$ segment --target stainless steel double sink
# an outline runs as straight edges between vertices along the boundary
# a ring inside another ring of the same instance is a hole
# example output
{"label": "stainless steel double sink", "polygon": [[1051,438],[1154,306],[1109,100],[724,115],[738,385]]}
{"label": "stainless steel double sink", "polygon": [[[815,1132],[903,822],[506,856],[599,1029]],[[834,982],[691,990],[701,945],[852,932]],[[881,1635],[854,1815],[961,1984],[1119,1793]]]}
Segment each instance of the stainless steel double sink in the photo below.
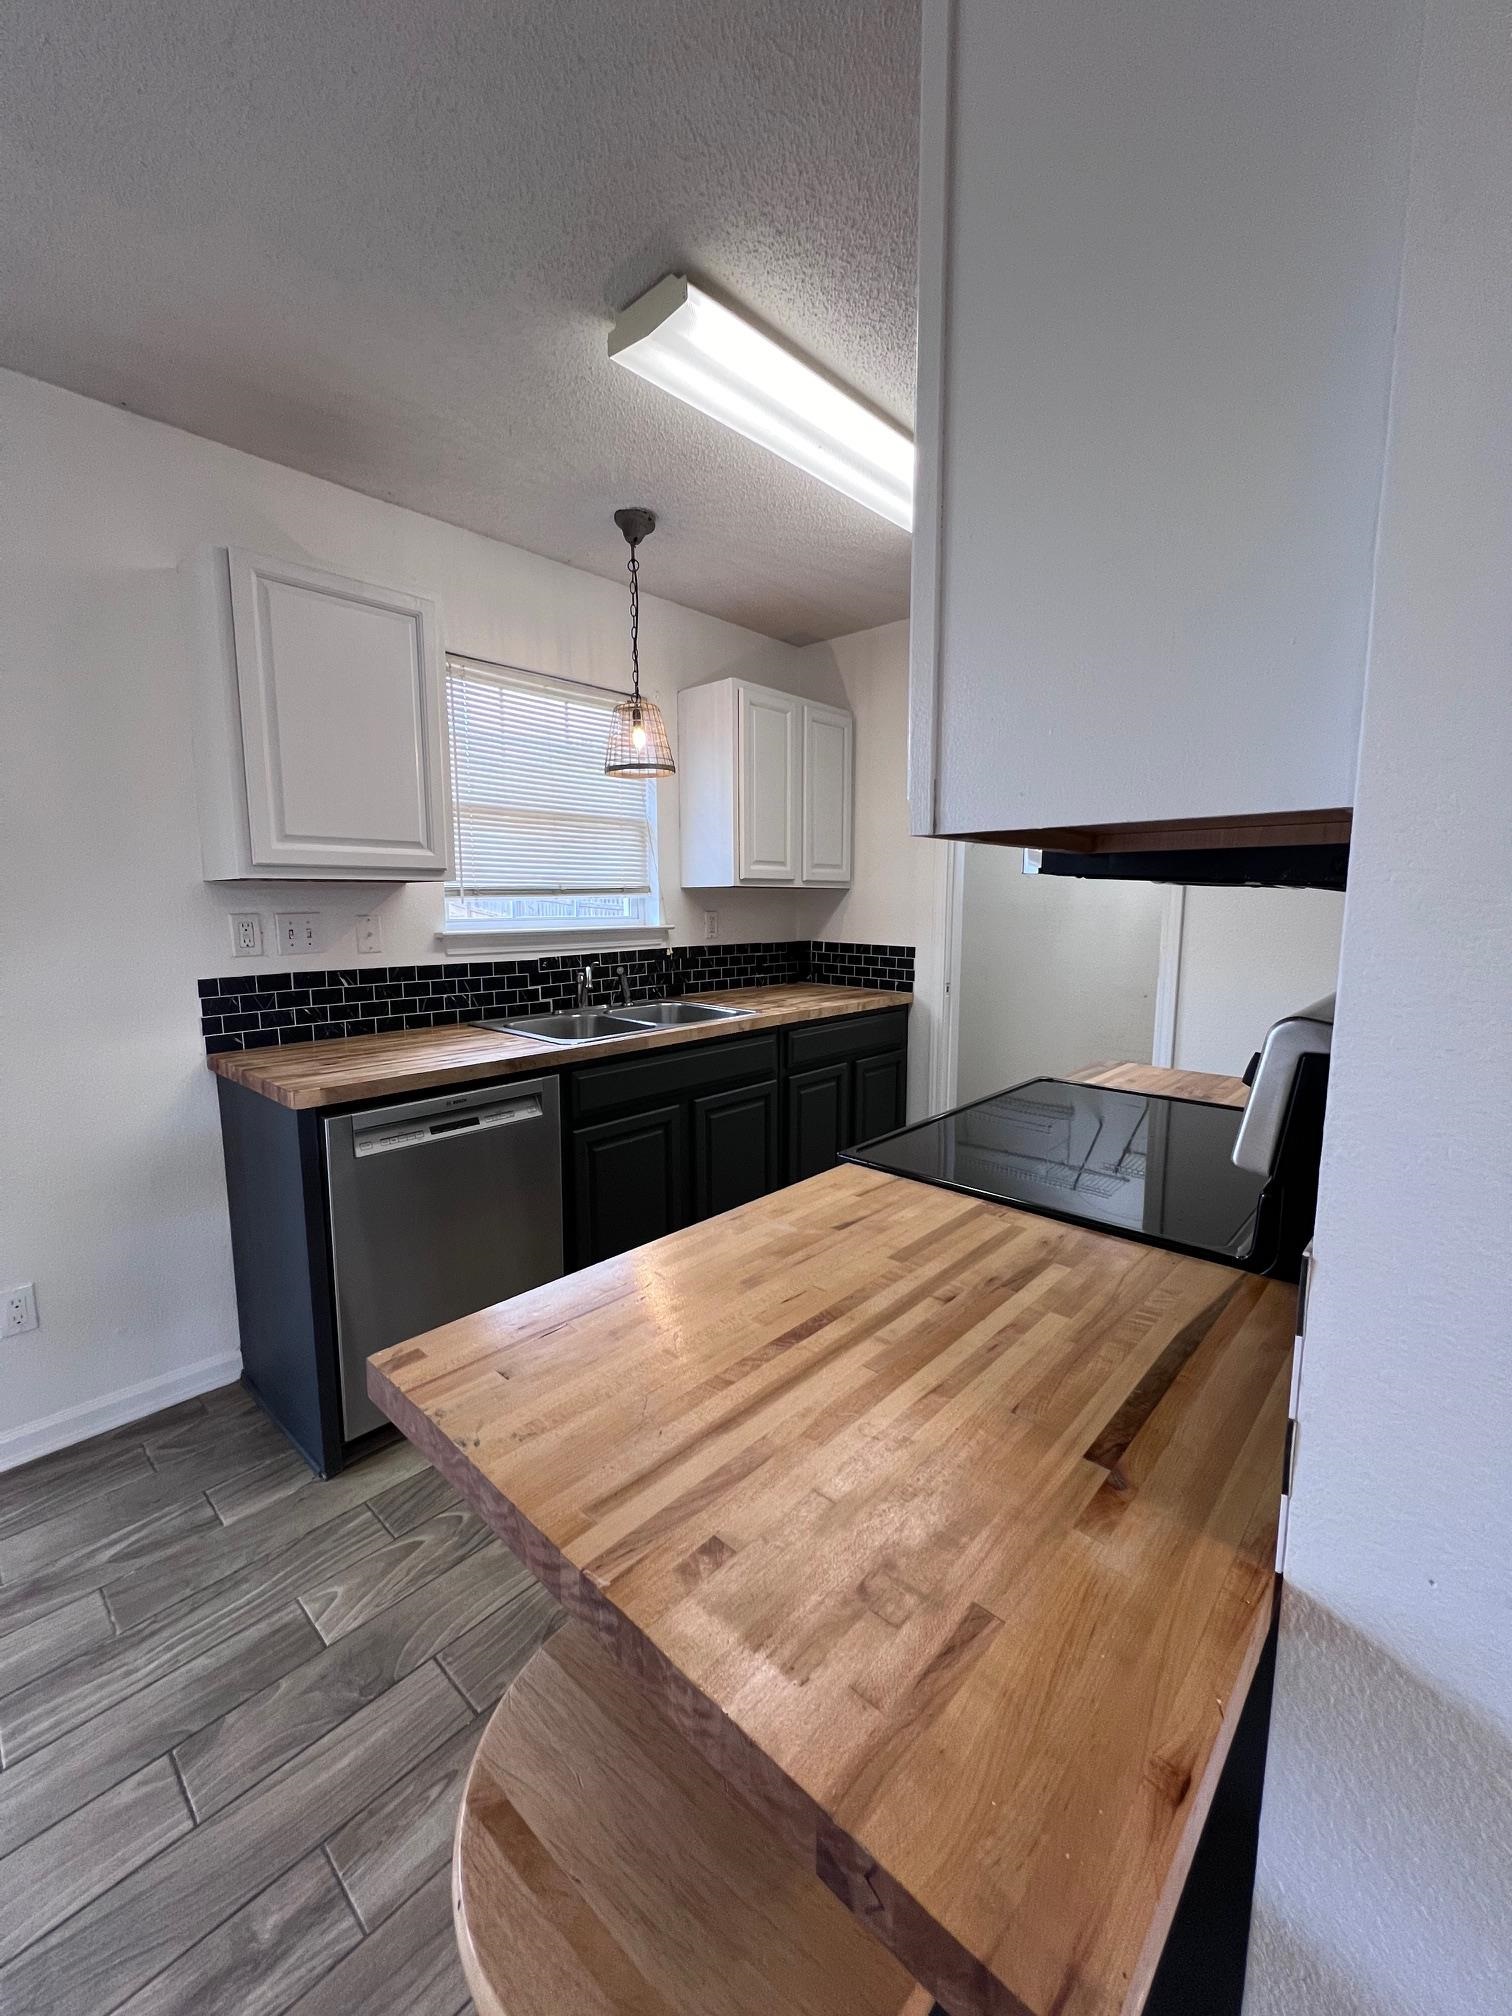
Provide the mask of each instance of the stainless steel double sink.
{"label": "stainless steel double sink", "polygon": [[755,1011],[749,1009],[722,1007],[680,1000],[663,1000],[614,1010],[586,1009],[533,1016],[483,1020],[474,1027],[523,1036],[554,1045],[576,1046],[644,1033],[654,1028],[690,1026],[743,1017]]}

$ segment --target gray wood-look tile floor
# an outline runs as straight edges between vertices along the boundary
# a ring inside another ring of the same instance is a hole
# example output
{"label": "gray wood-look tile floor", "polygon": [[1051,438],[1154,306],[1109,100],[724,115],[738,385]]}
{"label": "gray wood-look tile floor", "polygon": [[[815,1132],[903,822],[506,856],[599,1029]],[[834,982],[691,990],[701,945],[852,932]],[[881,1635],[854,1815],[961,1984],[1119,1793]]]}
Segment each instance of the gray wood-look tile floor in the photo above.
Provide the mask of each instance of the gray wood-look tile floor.
{"label": "gray wood-look tile floor", "polygon": [[0,2009],[8,2016],[281,2016],[453,2016],[470,2007],[451,1932],[447,1864],[464,1772],[494,1701],[559,1615],[551,1601],[408,1444],[395,1445],[320,1483],[241,1388],[228,1388],[0,1477]]}

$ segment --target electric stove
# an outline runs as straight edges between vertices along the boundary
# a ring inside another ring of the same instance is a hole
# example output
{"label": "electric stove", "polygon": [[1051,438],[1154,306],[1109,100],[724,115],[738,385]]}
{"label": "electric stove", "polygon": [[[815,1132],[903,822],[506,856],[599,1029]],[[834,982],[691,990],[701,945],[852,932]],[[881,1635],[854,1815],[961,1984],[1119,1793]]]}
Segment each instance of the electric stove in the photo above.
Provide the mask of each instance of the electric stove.
{"label": "electric stove", "polygon": [[[1287,1185],[1284,1155],[1265,1176],[1235,1167],[1232,1157],[1243,1111],[1215,1104],[1041,1077],[857,1146],[844,1156],[850,1162],[1115,1234],[1262,1272],[1294,1275],[1305,1238],[1297,1238],[1293,1211],[1280,1208]],[[1291,1128],[1294,1150],[1307,1129]]]}

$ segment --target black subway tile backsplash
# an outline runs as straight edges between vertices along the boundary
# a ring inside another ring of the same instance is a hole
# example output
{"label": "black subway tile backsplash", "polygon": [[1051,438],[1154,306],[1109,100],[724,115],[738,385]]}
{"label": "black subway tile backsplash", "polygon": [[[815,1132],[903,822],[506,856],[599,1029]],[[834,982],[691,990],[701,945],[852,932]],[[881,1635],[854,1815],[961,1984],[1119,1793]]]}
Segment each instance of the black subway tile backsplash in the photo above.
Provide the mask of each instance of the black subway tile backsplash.
{"label": "black subway tile backsplash", "polygon": [[811,941],[809,979],[826,984],[867,986],[889,991],[910,991],[913,985],[914,956],[913,947],[821,941]]}
{"label": "black subway tile backsplash", "polygon": [[705,944],[656,949],[355,969],[332,969],[215,977],[197,982],[206,1053],[431,1027],[568,1008],[574,1004],[577,971],[586,956],[595,968],[598,996],[607,997],[617,968],[624,967],[633,1000],[807,980],[890,991],[912,989],[914,958],[912,947],[799,940]]}

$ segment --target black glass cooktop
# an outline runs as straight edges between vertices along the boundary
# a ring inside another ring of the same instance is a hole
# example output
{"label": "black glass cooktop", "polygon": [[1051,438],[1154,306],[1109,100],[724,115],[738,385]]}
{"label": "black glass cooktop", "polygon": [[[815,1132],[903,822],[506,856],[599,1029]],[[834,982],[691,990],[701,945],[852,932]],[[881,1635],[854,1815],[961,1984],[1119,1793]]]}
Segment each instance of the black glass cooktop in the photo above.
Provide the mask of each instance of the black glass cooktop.
{"label": "black glass cooktop", "polygon": [[1243,1263],[1251,1253],[1263,1179],[1233,1167],[1231,1153],[1242,1114],[1234,1108],[1051,1079],[1036,1079],[850,1150],[845,1160],[1200,1255]]}

